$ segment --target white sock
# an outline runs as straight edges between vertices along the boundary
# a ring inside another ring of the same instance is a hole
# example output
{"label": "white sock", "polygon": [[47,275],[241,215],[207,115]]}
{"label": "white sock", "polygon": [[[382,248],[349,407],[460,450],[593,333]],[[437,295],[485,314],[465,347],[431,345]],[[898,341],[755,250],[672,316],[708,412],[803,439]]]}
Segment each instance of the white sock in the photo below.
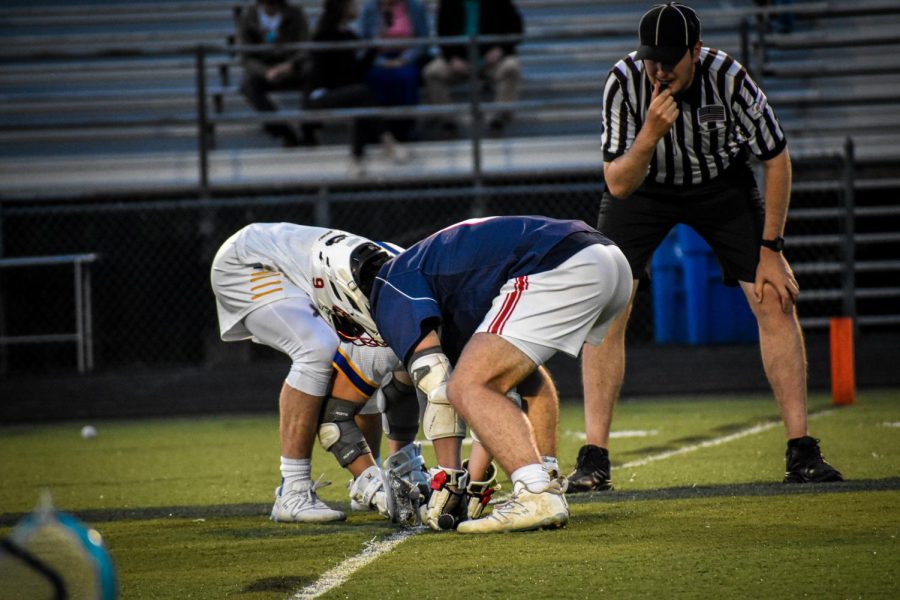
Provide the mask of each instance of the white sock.
{"label": "white sock", "polygon": [[560,472],[557,458],[552,456],[541,456],[543,468],[549,473],[554,473],[558,476]]}
{"label": "white sock", "polygon": [[307,481],[311,479],[311,459],[297,459],[287,458],[282,456],[280,469],[283,481],[281,485],[286,486],[295,481]]}
{"label": "white sock", "polygon": [[536,463],[527,465],[515,470],[511,475],[511,480],[514,486],[517,482],[521,481],[530,492],[537,493],[543,492],[550,484],[550,479],[549,474],[544,468],[542,464]]}

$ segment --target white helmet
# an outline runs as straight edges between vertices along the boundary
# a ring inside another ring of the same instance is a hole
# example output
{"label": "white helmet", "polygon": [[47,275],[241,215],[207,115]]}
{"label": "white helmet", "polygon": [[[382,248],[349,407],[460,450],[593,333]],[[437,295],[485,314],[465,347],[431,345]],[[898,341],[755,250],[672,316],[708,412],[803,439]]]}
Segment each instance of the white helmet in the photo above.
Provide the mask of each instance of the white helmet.
{"label": "white helmet", "polygon": [[402,251],[399,247],[385,243],[375,243],[363,237],[338,230],[330,230],[317,239],[312,247],[311,264],[313,291],[318,310],[331,321],[340,338],[358,345],[387,346],[378,331],[371,313],[368,296],[378,270],[388,259]]}

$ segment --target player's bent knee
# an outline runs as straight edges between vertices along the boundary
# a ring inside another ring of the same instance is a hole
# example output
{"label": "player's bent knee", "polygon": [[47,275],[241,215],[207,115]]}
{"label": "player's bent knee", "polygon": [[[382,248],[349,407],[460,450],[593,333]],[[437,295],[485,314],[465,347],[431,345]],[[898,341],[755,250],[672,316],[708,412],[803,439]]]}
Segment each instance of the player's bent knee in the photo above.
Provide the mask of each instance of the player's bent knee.
{"label": "player's bent knee", "polygon": [[328,398],[322,411],[322,420],[318,431],[319,440],[323,448],[333,454],[341,466],[345,467],[360,456],[371,452],[361,431],[355,421],[354,416],[363,408],[361,404],[335,398]]}
{"label": "player's bent knee", "polygon": [[308,394],[315,396],[325,396],[329,387],[332,374],[332,370],[330,366],[311,364],[300,361],[294,361],[285,382],[293,388]]}
{"label": "player's bent knee", "polygon": [[463,404],[468,398],[473,396],[473,391],[490,389],[499,393],[505,393],[498,390],[493,390],[493,388],[473,379],[463,377],[455,372],[447,384],[447,391],[446,395],[450,404],[457,407]]}
{"label": "player's bent knee", "polygon": [[291,368],[287,380],[288,384],[307,393],[319,396],[324,396],[329,388],[333,371],[332,366],[332,361],[337,345],[336,341],[332,346],[330,339],[325,344],[309,344],[299,345],[295,348],[290,348],[288,352],[292,360]]}

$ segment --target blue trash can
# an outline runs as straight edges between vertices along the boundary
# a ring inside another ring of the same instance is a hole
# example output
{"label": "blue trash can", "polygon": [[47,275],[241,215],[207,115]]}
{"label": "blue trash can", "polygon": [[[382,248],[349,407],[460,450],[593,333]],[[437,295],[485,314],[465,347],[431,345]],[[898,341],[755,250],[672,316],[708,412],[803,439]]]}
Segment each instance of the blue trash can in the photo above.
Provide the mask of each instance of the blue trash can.
{"label": "blue trash can", "polygon": [[693,229],[679,224],[668,235],[655,253],[651,268],[656,342],[662,344],[685,344],[694,345],[752,343],[758,341],[758,331],[755,319],[740,288],[722,285],[719,265],[710,247]]}
{"label": "blue trash can", "polygon": [[685,297],[683,281],[683,258],[680,247],[676,244],[676,237],[673,230],[663,241],[657,249],[654,255],[651,268],[652,280],[653,310],[656,342],[660,344],[674,344],[685,343],[687,339],[687,322],[685,318]]}

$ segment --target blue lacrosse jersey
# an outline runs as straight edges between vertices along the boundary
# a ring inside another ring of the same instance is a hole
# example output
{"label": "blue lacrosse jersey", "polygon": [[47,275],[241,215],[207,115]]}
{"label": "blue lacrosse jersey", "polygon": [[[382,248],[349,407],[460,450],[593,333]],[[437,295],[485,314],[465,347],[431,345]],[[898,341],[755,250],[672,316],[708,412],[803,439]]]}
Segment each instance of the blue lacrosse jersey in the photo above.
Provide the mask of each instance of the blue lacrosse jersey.
{"label": "blue lacrosse jersey", "polygon": [[611,241],[582,221],[560,220],[537,216],[508,216],[468,220],[446,228],[417,243],[385,264],[378,273],[370,297],[372,313],[382,337],[406,365],[419,341],[430,331],[440,328],[441,346],[451,362],[455,363],[465,345],[484,318],[501,288],[507,281],[516,277],[544,272],[553,269],[584,248],[596,244],[612,245]]}

